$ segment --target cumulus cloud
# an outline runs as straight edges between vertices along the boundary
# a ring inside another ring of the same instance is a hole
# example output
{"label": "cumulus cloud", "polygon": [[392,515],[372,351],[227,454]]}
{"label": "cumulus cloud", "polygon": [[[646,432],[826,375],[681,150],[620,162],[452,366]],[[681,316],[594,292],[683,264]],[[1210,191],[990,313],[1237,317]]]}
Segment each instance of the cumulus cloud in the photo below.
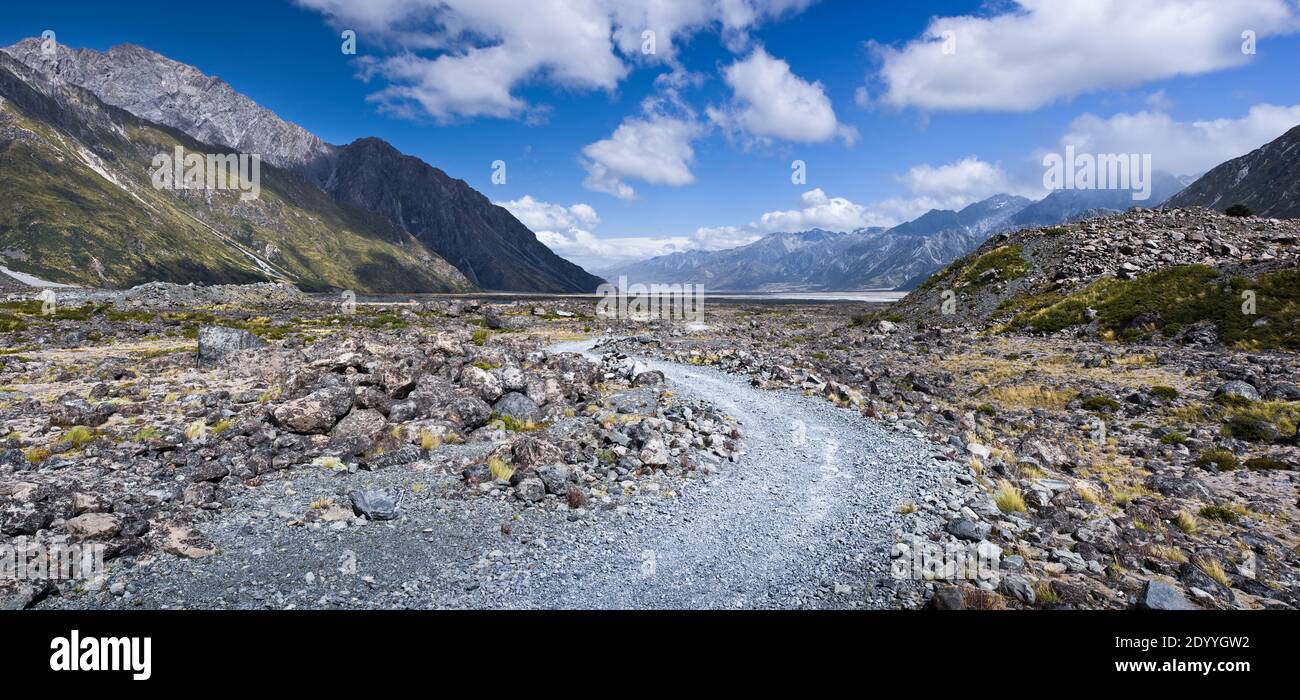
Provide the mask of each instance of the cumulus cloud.
{"label": "cumulus cloud", "polygon": [[746,58],[736,61],[724,69],[723,76],[734,95],[731,104],[724,107],[710,107],[707,111],[710,120],[727,129],[741,131],[758,139],[776,139],[806,143],[824,142],[838,137],[851,145],[857,138],[856,129],[838,122],[831,103],[820,82],[808,82],[793,73],[786,61],[774,58],[759,46]]}
{"label": "cumulus cloud", "polygon": [[764,213],[753,226],[763,232],[796,231],[818,228],[835,231],[848,231],[864,227],[894,224],[866,206],[857,204],[845,198],[829,196],[819,188],[804,193],[801,197],[801,208]]}
{"label": "cumulus cloud", "polygon": [[691,142],[701,134],[702,127],[692,119],[658,115],[646,117],[630,117],[624,120],[610,137],[585,146],[582,150],[582,163],[588,174],[583,183],[584,187],[623,199],[635,197],[635,190],[625,182],[626,178],[638,179],[650,184],[678,187],[694,183],[694,176],[689,167],[695,155]]}
{"label": "cumulus cloud", "polygon": [[594,208],[581,202],[568,207],[537,200],[528,194],[516,200],[495,202],[508,210],[527,227],[535,232],[544,230],[581,228],[590,229],[597,227],[600,220]]}
{"label": "cumulus cloud", "polygon": [[[534,117],[538,108],[515,94],[517,87],[538,80],[573,89],[613,90],[629,71],[628,62],[673,62],[679,42],[699,32],[718,30],[731,47],[743,47],[750,29],[803,10],[815,0],[368,0],[296,0],[298,4],[324,14],[334,26],[358,31],[358,41],[380,56],[361,59],[364,77],[382,77],[389,84],[371,97],[387,110],[406,116],[426,115],[441,121],[464,117]],[[643,31],[655,32],[655,53],[642,53]]]}
{"label": "cumulus cloud", "polygon": [[1260,104],[1252,107],[1245,116],[1201,121],[1177,121],[1164,111],[1146,111],[1117,114],[1108,118],[1087,114],[1074,119],[1060,140],[1060,148],[1073,144],[1077,152],[1100,153],[1151,153],[1153,168],[1177,175],[1200,174],[1227,160],[1243,155],[1278,137],[1300,123],[1300,105],[1286,106]]}
{"label": "cumulus cloud", "polygon": [[[872,45],[880,62],[881,102],[896,107],[916,107],[928,110],[982,110],[1029,111],[1063,98],[1106,89],[1121,89],[1182,75],[1195,75],[1241,66],[1252,60],[1242,49],[1244,31],[1254,31],[1259,38],[1300,31],[1300,12],[1291,0],[1016,0],[1008,10],[991,16],[936,17],[919,38],[899,48]],[[944,52],[945,36],[954,42],[955,52]]]}

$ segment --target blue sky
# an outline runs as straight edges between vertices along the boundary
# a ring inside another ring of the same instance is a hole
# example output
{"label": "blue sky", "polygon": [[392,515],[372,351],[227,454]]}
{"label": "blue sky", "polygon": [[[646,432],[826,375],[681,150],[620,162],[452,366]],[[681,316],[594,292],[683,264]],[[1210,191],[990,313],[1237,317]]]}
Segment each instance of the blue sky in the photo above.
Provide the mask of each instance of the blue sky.
{"label": "blue sky", "polygon": [[[931,207],[958,207],[999,191],[1041,196],[1041,155],[1070,143],[1094,152],[1151,152],[1157,169],[1192,175],[1260,145],[1300,122],[1300,12],[1294,0],[1009,0],[898,3],[845,0],[473,0],[359,0],[231,1],[193,15],[177,2],[77,0],[35,3],[7,0],[0,12],[0,46],[53,29],[62,45],[100,49],[133,42],[223,78],[251,98],[335,144],[375,135],[445,170],[509,207],[557,251],[592,268],[677,249],[726,247],[775,230],[885,225],[914,217]],[[340,52],[340,31],[357,31],[357,55]],[[807,183],[791,183],[791,161],[807,163]],[[640,51],[645,28],[655,29],[655,54]],[[506,184],[492,183],[492,162],[506,163]],[[1242,52],[1245,31],[1256,33],[1256,53]],[[956,44],[944,50],[945,29]]]}

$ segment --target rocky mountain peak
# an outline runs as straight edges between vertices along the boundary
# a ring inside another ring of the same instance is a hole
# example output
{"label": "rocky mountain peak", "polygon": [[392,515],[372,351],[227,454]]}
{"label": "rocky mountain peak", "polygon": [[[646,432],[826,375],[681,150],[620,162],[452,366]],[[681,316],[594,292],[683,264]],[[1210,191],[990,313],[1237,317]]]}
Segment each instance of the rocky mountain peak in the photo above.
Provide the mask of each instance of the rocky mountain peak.
{"label": "rocky mountain peak", "polygon": [[234,90],[226,81],[140,46],[126,44],[115,46],[104,52],[58,45],[52,55],[42,51],[41,39],[26,39],[0,50],[47,76],[86,88],[108,104],[121,108],[141,118],[180,130],[205,143],[223,146],[237,151],[260,154],[264,161],[282,168],[318,172],[326,170],[334,148],[295,123],[286,121]]}

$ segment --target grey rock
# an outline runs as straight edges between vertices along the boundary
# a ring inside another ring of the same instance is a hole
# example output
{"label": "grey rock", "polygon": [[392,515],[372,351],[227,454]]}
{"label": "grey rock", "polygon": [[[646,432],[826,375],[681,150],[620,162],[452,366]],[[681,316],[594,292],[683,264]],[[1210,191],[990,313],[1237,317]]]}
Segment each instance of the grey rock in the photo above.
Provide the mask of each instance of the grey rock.
{"label": "grey rock", "polygon": [[1148,580],[1137,602],[1137,607],[1141,609],[1154,610],[1195,610],[1200,608],[1187,600],[1181,592],[1169,585],[1155,580]]}
{"label": "grey rock", "polygon": [[355,512],[372,520],[393,520],[400,516],[401,491],[394,489],[374,489],[372,490],[356,490],[349,493],[350,498]]}
{"label": "grey rock", "polygon": [[265,347],[266,343],[253,333],[240,329],[222,326],[201,326],[198,331],[198,355],[199,361],[205,364],[215,364],[224,360],[238,351]]}
{"label": "grey rock", "polygon": [[986,539],[993,528],[987,523],[974,521],[966,518],[958,518],[948,522],[945,526],[946,531],[957,538],[969,541],[978,542]]}
{"label": "grey rock", "polygon": [[1215,397],[1224,396],[1236,397],[1252,401],[1258,401],[1260,396],[1256,388],[1247,382],[1236,380],[1225,382],[1215,392]]}
{"label": "grey rock", "polygon": [[540,478],[530,477],[521,480],[515,487],[517,496],[522,500],[529,502],[536,502],[543,499],[547,491],[545,484]]}
{"label": "grey rock", "polygon": [[513,391],[505,394],[493,405],[493,412],[502,416],[506,416],[521,422],[539,422],[542,418],[541,409],[536,403],[523,394]]}

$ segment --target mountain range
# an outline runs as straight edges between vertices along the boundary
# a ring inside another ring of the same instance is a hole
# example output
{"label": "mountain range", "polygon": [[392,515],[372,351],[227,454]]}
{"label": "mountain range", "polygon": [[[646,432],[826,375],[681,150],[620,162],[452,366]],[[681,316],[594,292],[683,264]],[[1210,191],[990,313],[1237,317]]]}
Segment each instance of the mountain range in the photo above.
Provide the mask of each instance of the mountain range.
{"label": "mountain range", "polygon": [[[552,252],[523,224],[470,186],[374,137],[339,146],[330,144],[244,97],[222,80],[138,46],[118,46],[103,52],[59,46],[43,52],[41,40],[29,39],[0,50],[0,240],[4,265],[51,281],[100,286],[123,286],[156,279],[204,283],[285,280],[310,290],[341,289],[376,292],[462,291],[476,288],[507,291],[578,292],[594,290],[601,280]],[[246,202],[230,191],[156,189],[149,180],[152,159],[179,146],[192,153],[258,153],[262,160],[261,197]]]}
{"label": "mountain range", "polygon": [[936,209],[891,228],[865,228],[841,234],[822,230],[774,233],[746,246],[718,251],[691,251],[674,253],[602,271],[606,279],[668,283],[698,283],[716,291],[821,291],[871,289],[912,289],[931,274],[974,249],[995,233],[1031,227],[1056,225],[1124,211],[1138,203],[1153,208],[1183,187],[1183,183],[1167,173],[1155,173],[1151,199],[1135,203],[1130,190],[1059,190],[1036,202],[1024,197],[998,194],[955,211]]}

